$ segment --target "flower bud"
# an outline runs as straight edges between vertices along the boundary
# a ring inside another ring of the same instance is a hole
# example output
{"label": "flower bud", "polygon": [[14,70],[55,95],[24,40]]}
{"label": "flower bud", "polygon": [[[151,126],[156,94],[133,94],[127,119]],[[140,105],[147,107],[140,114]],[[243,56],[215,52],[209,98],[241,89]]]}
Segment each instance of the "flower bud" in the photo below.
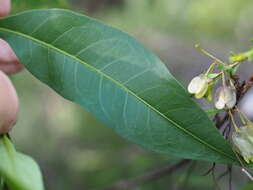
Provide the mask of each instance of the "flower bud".
{"label": "flower bud", "polygon": [[188,86],[188,92],[195,95],[196,99],[197,97],[198,99],[204,97],[208,89],[208,83],[212,80],[205,76],[206,75],[201,74],[201,75],[194,77],[191,81]]}
{"label": "flower bud", "polygon": [[0,135],[6,133],[10,131],[15,124],[17,119],[17,115],[19,107],[19,104],[17,94],[15,89],[7,75],[0,71]]}
{"label": "flower bud", "polygon": [[232,134],[232,139],[233,143],[237,149],[237,150],[242,156],[247,163],[252,162],[253,162],[253,130],[252,126],[244,126],[240,128],[238,128],[240,129]]}
{"label": "flower bud", "polygon": [[223,87],[218,88],[215,95],[215,107],[218,109],[223,109],[225,108],[230,109],[234,107],[236,103],[236,92],[234,88],[226,86],[221,86]]}

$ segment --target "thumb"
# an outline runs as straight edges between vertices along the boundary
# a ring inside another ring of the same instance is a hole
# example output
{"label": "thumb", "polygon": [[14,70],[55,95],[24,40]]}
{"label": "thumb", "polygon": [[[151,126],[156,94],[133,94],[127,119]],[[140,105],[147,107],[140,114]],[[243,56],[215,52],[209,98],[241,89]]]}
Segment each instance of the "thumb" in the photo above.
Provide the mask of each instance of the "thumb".
{"label": "thumb", "polygon": [[7,133],[12,129],[15,124],[17,119],[17,115],[19,107],[19,103],[17,94],[15,89],[12,83],[6,74],[1,71],[0,72],[0,135],[3,134]]}
{"label": "thumb", "polygon": [[0,39],[0,70],[8,74],[13,74],[18,72],[22,70],[23,69],[23,65],[21,65],[18,59],[13,51],[9,45],[4,40]]}

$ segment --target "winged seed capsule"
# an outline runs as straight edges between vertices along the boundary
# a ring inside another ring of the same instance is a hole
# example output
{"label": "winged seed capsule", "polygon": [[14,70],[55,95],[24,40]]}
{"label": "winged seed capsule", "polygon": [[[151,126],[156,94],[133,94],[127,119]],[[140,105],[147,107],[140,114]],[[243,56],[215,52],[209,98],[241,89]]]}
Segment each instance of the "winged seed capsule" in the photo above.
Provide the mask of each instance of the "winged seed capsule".
{"label": "winged seed capsule", "polygon": [[17,119],[17,115],[19,107],[19,104],[17,95],[16,91],[7,75],[0,71],[0,135],[6,133],[10,131],[15,124]]}
{"label": "winged seed capsule", "polygon": [[225,108],[230,109],[234,107],[236,103],[236,90],[231,87],[225,86],[221,86],[223,87],[218,88],[215,94],[215,98],[214,103],[215,101],[215,107],[218,109],[223,109]]}
{"label": "winged seed capsule", "polygon": [[247,163],[252,162],[253,162],[253,130],[252,126],[242,126],[244,127],[240,127],[238,131],[234,132],[232,135],[232,139],[233,143],[237,149],[237,150],[242,156]]}
{"label": "winged seed capsule", "polygon": [[213,79],[210,79],[203,74],[200,75],[195,77],[191,80],[191,81],[188,86],[188,92],[195,95],[196,99],[197,97],[198,99],[203,97],[207,93],[209,84],[212,80]]}

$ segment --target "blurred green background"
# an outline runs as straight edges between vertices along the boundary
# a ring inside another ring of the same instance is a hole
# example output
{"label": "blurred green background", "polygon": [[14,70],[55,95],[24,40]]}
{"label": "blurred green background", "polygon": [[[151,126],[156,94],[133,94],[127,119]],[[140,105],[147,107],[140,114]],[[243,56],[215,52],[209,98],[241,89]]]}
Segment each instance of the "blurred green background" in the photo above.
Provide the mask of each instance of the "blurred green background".
{"label": "blurred green background", "polygon": [[[21,109],[17,125],[11,134],[19,150],[34,157],[39,163],[42,169],[47,190],[91,190],[101,190],[118,180],[130,178],[141,175],[148,171],[175,163],[179,160],[173,157],[152,152],[127,142],[95,119],[92,115],[71,102],[65,100],[25,71],[12,77],[20,98]],[[127,0],[23,0],[13,0],[13,8],[12,13],[17,13],[24,10],[40,8],[68,8],[96,18],[127,32],[134,36],[161,58],[173,74],[185,85],[193,76],[207,68],[211,60],[197,52],[194,48],[194,43],[200,43],[207,49],[222,59],[226,59],[230,51],[242,51],[249,47],[253,29],[251,22],[253,14],[253,1],[248,0]],[[187,173],[189,166],[185,167],[170,175],[153,182],[134,188],[136,190],[193,190],[214,189],[212,176],[201,176],[211,167],[211,163],[199,162],[193,171],[191,167],[192,173],[188,180]],[[235,167],[233,174],[233,189],[240,189],[248,182]],[[247,77],[250,73],[250,65],[246,65],[240,72],[242,76]],[[228,178],[224,177],[219,183],[222,189],[228,189]],[[216,174],[217,176],[225,170],[226,166],[218,166]]]}

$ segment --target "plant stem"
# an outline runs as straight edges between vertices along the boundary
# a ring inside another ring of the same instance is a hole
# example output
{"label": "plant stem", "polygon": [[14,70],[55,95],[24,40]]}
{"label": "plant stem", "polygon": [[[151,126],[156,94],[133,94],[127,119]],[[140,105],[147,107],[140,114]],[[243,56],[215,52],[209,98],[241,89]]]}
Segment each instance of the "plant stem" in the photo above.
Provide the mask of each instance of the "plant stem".
{"label": "plant stem", "polygon": [[187,187],[187,185],[191,176],[191,175],[194,170],[196,166],[196,163],[198,162],[194,161],[193,161],[191,165],[189,167],[186,173],[186,174],[182,187],[182,189],[186,189]]}
{"label": "plant stem", "polygon": [[242,168],[241,171],[246,174],[251,181],[253,181],[253,178],[251,174],[244,168]]}
{"label": "plant stem", "polygon": [[219,63],[226,65],[228,65],[228,64],[219,59],[210,53],[208,52],[204,49],[198,44],[196,44],[195,47],[197,49],[201,52],[214,60]]}
{"label": "plant stem", "polygon": [[214,70],[214,66],[218,63],[216,61],[212,63],[205,74],[206,75],[207,75]]}
{"label": "plant stem", "polygon": [[122,180],[118,182],[117,182],[110,187],[108,188],[103,189],[106,190],[128,190],[138,186],[138,185],[152,182],[162,178],[163,177],[170,175],[175,171],[178,169],[191,162],[191,160],[184,159],[179,162],[171,166],[168,166],[164,168],[159,169],[154,171],[148,172],[148,173],[141,176],[139,176],[135,178],[127,180]]}
{"label": "plant stem", "polygon": [[225,72],[223,71],[222,71],[222,83],[223,87],[226,87]]}
{"label": "plant stem", "polygon": [[243,112],[240,111],[236,105],[236,111],[237,111],[240,118],[243,124],[246,125],[252,123]]}
{"label": "plant stem", "polygon": [[239,131],[239,129],[234,119],[234,117],[230,109],[228,112],[231,119],[232,123],[234,127],[237,132]]}
{"label": "plant stem", "polygon": [[229,65],[232,67],[234,67],[241,64],[243,62],[236,62],[232,64]]}

